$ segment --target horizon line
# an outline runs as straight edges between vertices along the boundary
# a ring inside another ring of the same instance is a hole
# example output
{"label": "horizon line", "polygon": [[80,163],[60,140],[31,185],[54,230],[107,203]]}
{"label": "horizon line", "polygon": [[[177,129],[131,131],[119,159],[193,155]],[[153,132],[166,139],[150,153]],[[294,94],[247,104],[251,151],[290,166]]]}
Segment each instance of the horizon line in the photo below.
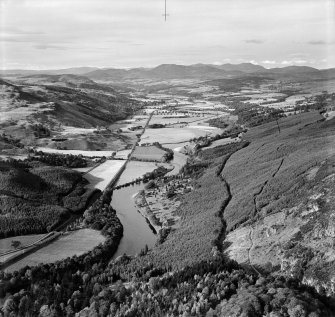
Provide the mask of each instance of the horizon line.
{"label": "horizon line", "polygon": [[220,64],[210,63],[203,63],[199,62],[199,63],[186,64],[166,63],[158,64],[155,66],[137,66],[133,67],[111,66],[71,66],[67,67],[47,68],[38,68],[40,69],[34,68],[0,68],[0,72],[5,71],[47,71],[66,70],[70,69],[89,68],[95,68],[100,70],[109,69],[117,69],[128,70],[142,68],[153,69],[160,66],[164,65],[187,66],[204,65],[211,66],[236,65],[246,64],[250,64],[256,66],[260,66],[268,70],[272,69],[281,68],[285,68],[294,66],[297,67],[307,67],[312,68],[318,70],[325,70],[335,68],[335,67],[321,68],[313,67],[309,65],[303,65],[305,64],[297,65],[295,64],[278,66],[274,67],[266,67],[260,64],[256,63],[249,62],[233,63],[224,63]]}

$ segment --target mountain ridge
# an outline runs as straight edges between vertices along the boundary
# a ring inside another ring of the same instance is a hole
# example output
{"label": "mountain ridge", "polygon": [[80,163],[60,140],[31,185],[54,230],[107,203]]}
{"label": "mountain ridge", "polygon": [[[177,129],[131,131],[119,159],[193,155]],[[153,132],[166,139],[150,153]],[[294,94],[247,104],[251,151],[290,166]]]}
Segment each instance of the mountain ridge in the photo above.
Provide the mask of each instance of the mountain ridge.
{"label": "mountain ridge", "polygon": [[47,75],[75,75],[84,76],[95,81],[119,81],[139,79],[152,80],[192,79],[203,80],[239,78],[248,76],[265,77],[269,77],[276,80],[281,80],[288,77],[292,79],[302,79],[306,80],[311,79],[318,79],[322,80],[331,78],[335,78],[335,68],[323,69],[319,69],[304,65],[298,66],[294,65],[282,67],[266,68],[260,65],[249,63],[232,64],[228,63],[219,65],[198,63],[190,65],[170,64],[161,64],[152,68],[140,67],[126,69],[120,68],[108,68],[86,67],[70,68],[66,69],[38,71],[32,70],[0,70],[0,76],[5,77],[16,76]]}

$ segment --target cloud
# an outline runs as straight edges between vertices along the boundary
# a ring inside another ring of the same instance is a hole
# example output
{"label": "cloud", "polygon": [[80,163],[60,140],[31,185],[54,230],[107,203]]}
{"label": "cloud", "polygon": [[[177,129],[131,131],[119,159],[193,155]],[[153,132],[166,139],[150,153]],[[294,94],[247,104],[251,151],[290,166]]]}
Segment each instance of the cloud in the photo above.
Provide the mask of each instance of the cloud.
{"label": "cloud", "polygon": [[50,44],[35,44],[37,45],[33,45],[32,47],[39,50],[53,49],[60,50],[67,50],[67,48],[66,47]]}
{"label": "cloud", "polygon": [[17,43],[34,42],[43,37],[46,33],[41,31],[38,31],[30,29],[24,30],[20,28],[11,26],[3,26],[5,27],[1,27],[0,36],[0,42],[10,42]]}
{"label": "cloud", "polygon": [[310,61],[304,60],[295,60],[294,63],[299,64],[305,64],[310,63]]}
{"label": "cloud", "polygon": [[244,41],[247,43],[250,44],[260,44],[264,43],[264,41],[259,39],[249,39]]}
{"label": "cloud", "polygon": [[325,41],[321,40],[311,40],[313,41],[309,41],[308,44],[315,45],[325,45],[329,44]]}
{"label": "cloud", "polygon": [[[316,66],[326,66],[318,62],[328,56],[327,66],[335,65],[335,57],[329,52],[326,43],[322,44],[321,39],[334,46],[334,33],[329,20],[329,7],[314,0],[256,0],[252,1],[240,0],[231,1],[225,0],[194,1],[184,0],[167,0],[167,10],[170,15],[166,23],[161,15],[164,11],[164,1],[150,0],[145,1],[127,0],[0,0],[1,13],[0,32],[0,56],[7,55],[3,64],[18,63],[22,65],[33,65],[37,68],[43,65],[48,68],[82,65],[133,67],[170,63],[180,60],[186,64],[207,63],[218,61],[224,63],[257,61],[265,66],[280,66],[283,59],[292,64],[299,60],[316,61]],[[321,0],[326,3],[331,0]],[[293,55],[300,52],[306,53]],[[288,13],[288,2],[290,9]]]}
{"label": "cloud", "polygon": [[295,53],[289,54],[289,57],[293,59],[305,59],[310,57],[310,54],[299,52]]}
{"label": "cloud", "polygon": [[45,32],[32,30],[24,30],[17,27],[5,27],[5,26],[1,28],[1,34],[4,35],[4,34],[9,35],[40,35],[45,34]]}
{"label": "cloud", "polygon": [[283,65],[290,65],[301,64],[299,65],[303,64],[306,64],[311,63],[309,61],[305,60],[285,60],[280,63]]}
{"label": "cloud", "polygon": [[0,42],[12,42],[16,43],[29,42],[28,40],[20,38],[8,36],[0,36]]}
{"label": "cloud", "polygon": [[265,60],[260,63],[271,65],[276,64],[278,63],[274,60]]}

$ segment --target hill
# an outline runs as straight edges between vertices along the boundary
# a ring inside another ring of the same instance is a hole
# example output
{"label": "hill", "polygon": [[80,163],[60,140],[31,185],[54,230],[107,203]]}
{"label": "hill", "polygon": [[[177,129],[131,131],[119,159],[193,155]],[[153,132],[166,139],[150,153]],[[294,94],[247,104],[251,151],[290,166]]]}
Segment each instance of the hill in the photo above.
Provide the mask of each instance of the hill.
{"label": "hill", "polygon": [[148,261],[159,267],[167,265],[177,269],[211,257],[216,247],[228,256],[242,264],[262,272],[280,274],[296,278],[308,285],[312,285],[321,293],[334,297],[335,268],[333,242],[335,226],[333,221],[334,213],[332,208],[335,197],[335,193],[331,184],[334,179],[335,145],[333,136],[335,136],[334,119],[325,121],[316,111],[279,119],[280,133],[274,121],[249,130],[243,137],[243,142],[200,151],[194,161],[190,161],[183,170],[183,175],[192,175],[195,180],[194,191],[183,196],[180,207],[175,214],[182,218],[179,228],[169,234],[164,243],[155,247],[140,263]]}
{"label": "hill", "polygon": [[279,120],[280,134],[275,123],[269,123],[249,131],[243,138],[251,142],[249,146],[232,155],[221,175],[229,184],[232,198],[224,213],[227,229],[226,245],[229,256],[239,261],[262,267],[266,264],[272,269],[280,271],[289,276],[294,276],[328,294],[333,295],[333,280],[335,276],[334,252],[332,245],[334,228],[332,208],[335,194],[331,184],[334,177],[335,146],[334,139],[334,119],[326,121],[316,111]]}
{"label": "hill", "polygon": [[52,167],[36,163],[4,162],[0,161],[0,238],[9,237],[19,235],[42,233],[52,230],[63,221],[69,217],[71,209],[76,210],[80,204],[84,204],[88,197],[84,188],[85,181],[78,172],[62,167]]}
{"label": "hill", "polygon": [[95,70],[99,68],[95,67],[74,67],[72,68],[61,69],[49,70],[26,70],[18,69],[4,70],[0,70],[0,76],[23,75],[46,74],[54,75],[65,74],[74,74],[79,75],[87,73]]}
{"label": "hill", "polygon": [[286,66],[288,67],[278,68],[273,68],[268,70],[269,72],[274,73],[280,73],[291,74],[310,73],[317,73],[321,72],[319,70],[312,67],[304,66]]}
{"label": "hill", "polygon": [[228,63],[218,66],[216,66],[217,68],[222,70],[231,72],[234,71],[238,71],[244,73],[248,73],[265,72],[268,70],[262,66],[250,63],[232,64]]}
{"label": "hill", "polygon": [[115,81],[137,79],[164,80],[177,79],[195,79],[199,80],[222,79],[239,79],[252,76],[261,79],[270,78],[274,80],[280,79],[291,80],[313,80],[318,79],[323,80],[329,78],[330,73],[325,70],[321,71],[312,67],[302,66],[290,66],[278,68],[267,69],[261,66],[250,63],[242,63],[240,64],[227,64],[219,65],[199,64],[189,65],[163,64],[153,68],[136,68],[127,70],[123,69],[100,69],[89,72],[83,75],[94,80],[103,81]]}
{"label": "hill", "polygon": [[57,75],[63,75],[70,74],[84,76],[97,81],[110,81],[116,84],[120,81],[127,81],[136,79],[159,80],[184,79],[211,80],[209,79],[240,78],[251,75],[261,78],[269,77],[273,79],[310,80],[317,80],[315,79],[323,80],[329,78],[330,75],[334,77],[332,70],[320,70],[306,66],[288,66],[280,68],[273,68],[267,69],[260,65],[250,63],[230,64],[230,63],[219,65],[203,64],[202,63],[190,65],[164,64],[150,68],[132,68],[128,69],[106,68],[84,67],[55,70],[43,70],[39,71],[27,70],[16,70],[0,71],[0,75],[5,76],[20,76]]}
{"label": "hill", "polygon": [[[79,128],[95,128],[99,126],[109,127],[114,121],[125,119],[139,108],[139,103],[118,92],[112,87],[94,82],[86,77],[75,75],[49,75],[39,74],[37,75],[24,76],[14,80],[0,79],[1,88],[0,93],[1,97],[0,110],[2,114],[0,121],[0,130],[7,137],[0,139],[1,149],[13,148],[14,143],[33,146],[42,141],[37,139],[47,138],[51,139],[53,134],[61,132],[64,126]],[[100,148],[105,141],[103,137],[93,136],[92,142],[96,142],[96,148]],[[8,137],[12,138],[11,142],[3,142]]]}

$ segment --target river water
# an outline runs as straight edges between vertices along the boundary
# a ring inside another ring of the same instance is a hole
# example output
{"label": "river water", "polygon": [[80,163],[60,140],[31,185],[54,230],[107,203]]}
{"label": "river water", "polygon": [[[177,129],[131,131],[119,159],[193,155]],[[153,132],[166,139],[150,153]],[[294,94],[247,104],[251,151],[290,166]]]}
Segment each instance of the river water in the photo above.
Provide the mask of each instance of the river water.
{"label": "river water", "polygon": [[114,254],[113,259],[125,253],[129,255],[134,255],[140,252],[147,244],[150,249],[155,244],[157,237],[150,229],[145,219],[137,210],[135,206],[133,196],[144,188],[144,184],[140,184],[119,189],[114,191],[111,206],[115,209],[124,229],[123,236],[116,253]]}
{"label": "river water", "polygon": [[[115,209],[124,229],[123,237],[116,252],[113,257],[114,259],[123,254],[134,255],[140,252],[146,245],[150,248],[153,247],[158,237],[153,233],[145,219],[137,210],[134,201],[134,195],[144,188],[144,184],[136,184],[113,191],[111,206]],[[119,185],[141,176],[146,172],[154,170],[156,167],[153,163],[137,162],[130,161],[126,168],[118,181]],[[166,175],[174,175],[178,174],[180,170],[186,162],[187,156],[175,151],[175,157],[170,163],[174,165],[174,169]]]}

